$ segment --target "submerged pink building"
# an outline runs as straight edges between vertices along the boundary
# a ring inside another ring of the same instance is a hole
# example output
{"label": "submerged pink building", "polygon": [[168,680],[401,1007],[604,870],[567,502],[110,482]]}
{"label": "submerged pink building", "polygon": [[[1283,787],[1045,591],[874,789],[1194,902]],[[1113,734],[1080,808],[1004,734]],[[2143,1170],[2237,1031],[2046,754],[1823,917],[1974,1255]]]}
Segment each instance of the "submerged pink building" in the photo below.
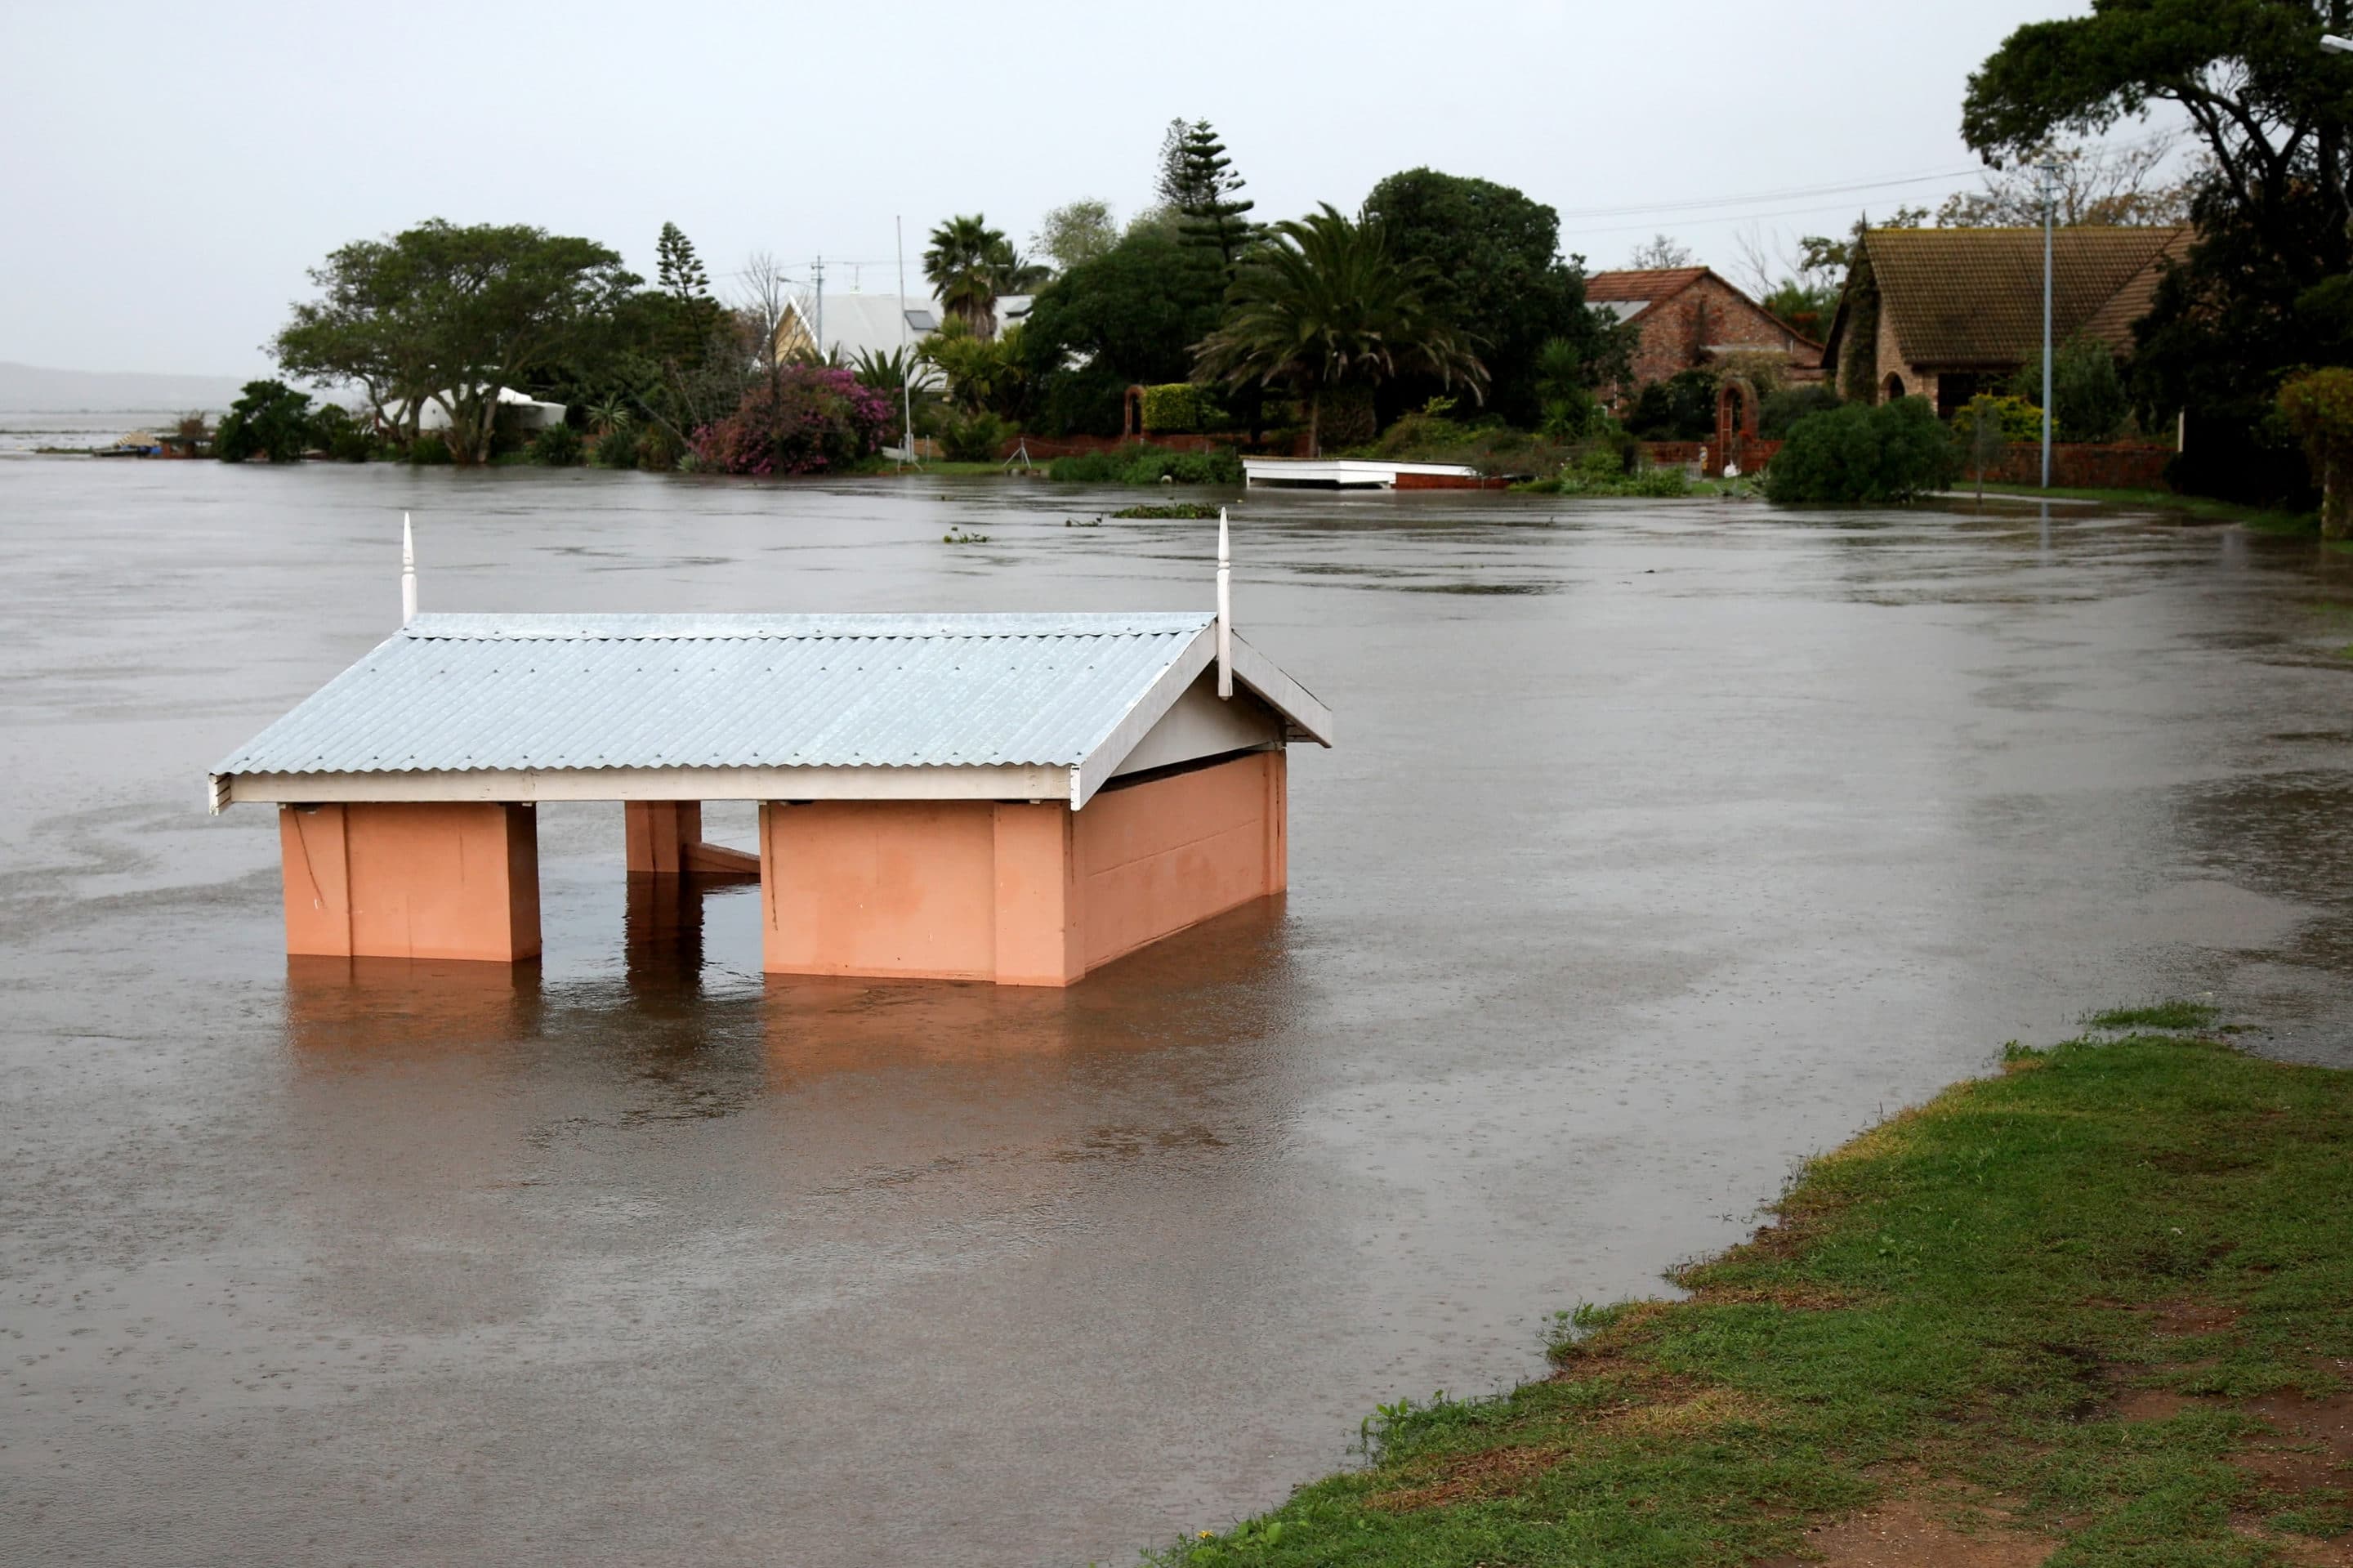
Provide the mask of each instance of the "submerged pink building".
{"label": "submerged pink building", "polygon": [[[1133,614],[420,615],[219,765],[209,780],[213,810],[248,800],[278,807],[289,953],[520,961],[540,952],[536,816],[539,801],[619,800],[631,874],[757,873],[762,885],[765,969],[775,973],[949,979],[1063,987],[1123,954],[1287,885],[1287,746],[1334,739],[1331,712],[1210,611]],[[758,801],[757,856],[701,842],[702,801]]]}

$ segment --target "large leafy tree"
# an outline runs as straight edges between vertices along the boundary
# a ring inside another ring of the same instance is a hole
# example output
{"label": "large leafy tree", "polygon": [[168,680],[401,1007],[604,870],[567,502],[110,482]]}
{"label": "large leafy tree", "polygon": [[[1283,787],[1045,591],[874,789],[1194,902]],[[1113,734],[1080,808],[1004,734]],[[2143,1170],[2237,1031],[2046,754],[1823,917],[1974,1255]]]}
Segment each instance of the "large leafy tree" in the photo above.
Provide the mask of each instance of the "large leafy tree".
{"label": "large leafy tree", "polygon": [[2353,350],[2353,313],[2339,308],[2353,255],[2348,182],[2353,172],[2353,62],[2317,47],[2323,31],[2346,32],[2353,19],[2353,0],[2094,0],[2090,16],[2027,25],[2014,32],[1969,80],[1961,125],[1968,143],[1996,166],[2032,160],[2064,135],[2096,135],[2161,105],[2179,110],[2209,164],[2190,207],[2200,235],[2185,264],[2171,269],[2137,334],[2134,390],[2145,411],[2159,418],[2187,408],[2192,431],[2181,477],[2197,487],[2251,494],[2274,491],[2299,471],[2292,442],[2272,417],[2277,386],[2292,366]]}
{"label": "large leafy tree", "polygon": [[1135,226],[1105,254],[1072,267],[1039,292],[1026,322],[1024,344],[1038,382],[1037,399],[1049,433],[1116,434],[1122,427],[1121,397],[1127,385],[1172,383],[1188,378],[1193,366],[1193,347],[1217,325],[1225,279],[1200,250],[1185,248],[1166,228]]}
{"label": "large leafy tree", "polygon": [[[1586,389],[1622,376],[1630,340],[1586,308],[1582,264],[1561,258],[1556,212],[1510,186],[1422,168],[1393,175],[1376,185],[1366,202],[1366,214],[1385,230],[1390,249],[1402,262],[1424,267],[1424,302],[1463,336],[1475,339],[1493,384],[1490,404],[1511,421],[1526,427],[1543,419],[1548,395],[1557,398],[1538,362],[1547,344],[1564,343],[1577,357]],[[1409,377],[1396,384],[1383,400],[1409,406],[1429,394],[1428,377]],[[1555,351],[1555,378],[1563,361]]]}
{"label": "large leafy tree", "polygon": [[1403,376],[1425,375],[1482,397],[1489,377],[1471,342],[1429,303],[1425,293],[1434,275],[1429,262],[1394,255],[1381,223],[1368,217],[1353,221],[1325,203],[1314,214],[1277,224],[1229,290],[1222,323],[1198,347],[1197,376],[1240,386],[1281,387],[1302,397],[1308,407],[1310,452],[1319,451],[1324,402],[1336,392],[1373,390]]}
{"label": "large leafy tree", "polygon": [[1059,206],[1045,214],[1031,241],[1033,252],[1043,254],[1057,269],[1065,270],[1105,254],[1118,242],[1119,229],[1113,220],[1110,204],[1096,198],[1082,198]]}
{"label": "large leafy tree", "polygon": [[639,280],[623,269],[618,254],[589,239],[554,235],[530,226],[458,226],[437,218],[384,240],[363,240],[343,246],[311,274],[321,298],[300,304],[271,346],[288,374],[314,381],[361,381],[371,392],[406,397],[412,433],[422,400],[438,401],[449,414],[451,450],[464,461],[486,461],[491,454],[499,393],[605,339],[614,315]]}

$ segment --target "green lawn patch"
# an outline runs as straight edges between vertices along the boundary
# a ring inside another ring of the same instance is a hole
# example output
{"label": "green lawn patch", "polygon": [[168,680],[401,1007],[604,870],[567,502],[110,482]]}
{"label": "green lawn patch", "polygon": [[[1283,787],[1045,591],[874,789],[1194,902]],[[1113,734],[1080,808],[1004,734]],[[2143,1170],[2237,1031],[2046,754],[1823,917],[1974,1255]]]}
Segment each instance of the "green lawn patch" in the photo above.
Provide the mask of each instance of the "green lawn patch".
{"label": "green lawn patch", "polygon": [[[2317,535],[2317,514],[2263,509],[2203,496],[2186,495],[2168,491],[2054,487],[2046,491],[2038,486],[1988,482],[1983,487],[1987,493],[2031,499],[2046,495],[2052,498],[2099,502],[2123,506],[2170,511],[2209,521],[2235,522],[2258,532]],[[1957,482],[1952,493],[1964,495],[1974,493],[1974,481]]]}
{"label": "green lawn patch", "polygon": [[1111,514],[1113,518],[1134,520],[1213,520],[1219,516],[1221,509],[1215,505],[1198,503],[1179,503],[1164,504],[1141,504],[1120,509]]}
{"label": "green lawn patch", "polygon": [[1675,1275],[1688,1299],[1581,1308],[1555,1323],[1556,1375],[1491,1399],[1409,1401],[1380,1410],[1364,1427],[1367,1467],[1311,1484],[1270,1515],[1158,1554],[1168,1564],[1577,1565],[1580,1568],[1881,1561],[1852,1544],[1883,1539],[1893,1521],[1943,1543],[1918,1562],[2134,1565],[2154,1568],[2344,1561],[2353,1506],[2353,1075],[2259,1060],[2197,1033],[2215,1015],[2199,1003],[2157,1002],[2095,1014],[2094,1035],[2041,1050],[2011,1045],[1998,1077],[1960,1085],[1809,1164],[1753,1241]]}

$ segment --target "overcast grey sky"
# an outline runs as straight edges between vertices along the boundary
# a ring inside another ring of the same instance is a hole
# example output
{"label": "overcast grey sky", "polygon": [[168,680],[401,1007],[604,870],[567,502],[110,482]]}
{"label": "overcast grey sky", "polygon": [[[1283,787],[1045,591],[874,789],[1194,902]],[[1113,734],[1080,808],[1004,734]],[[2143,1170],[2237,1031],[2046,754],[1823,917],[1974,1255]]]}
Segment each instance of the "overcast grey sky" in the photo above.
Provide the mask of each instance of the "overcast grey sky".
{"label": "overcast grey sky", "polygon": [[1172,4],[741,5],[503,4],[107,5],[0,2],[0,358],[72,368],[235,375],[266,366],[261,348],[328,249],[426,218],[528,222],[606,241],[649,275],[661,222],[678,221],[721,280],[758,249],[799,266],[824,253],[829,287],[892,288],[892,215],[905,214],[911,258],[940,217],[976,210],[1023,240],[1045,208],[1084,195],[1111,200],[1124,217],[1146,201],[1163,126],[1174,115],[1214,122],[1265,217],[1293,216],[1321,199],[1351,209],[1381,175],[1421,164],[1514,185],[1563,212],[1563,247],[1608,266],[1662,228],[1722,268],[1742,228],[1791,238],[1975,183],[1968,174],[1847,194],[1770,195],[1969,170],[1957,122],[1966,75],[2020,22],[2088,9],[2059,0],[1933,5],[1883,0],[1684,0],[1675,5],[1184,0]]}

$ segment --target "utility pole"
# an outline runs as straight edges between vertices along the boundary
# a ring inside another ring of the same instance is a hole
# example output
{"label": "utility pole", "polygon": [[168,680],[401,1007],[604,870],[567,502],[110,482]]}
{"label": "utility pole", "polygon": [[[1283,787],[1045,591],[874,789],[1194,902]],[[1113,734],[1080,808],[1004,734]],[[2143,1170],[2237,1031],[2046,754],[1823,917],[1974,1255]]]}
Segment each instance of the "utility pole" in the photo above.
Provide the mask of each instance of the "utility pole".
{"label": "utility pole", "polygon": [[2053,285],[2052,281],[2053,225],[2058,168],[2056,162],[2046,162],[2041,166],[2044,181],[2044,234],[2042,338],[2042,408],[2041,476],[2042,489],[2050,490],[2053,423],[2052,402],[2053,375],[2052,317]]}
{"label": "utility pole", "polygon": [[821,254],[817,258],[813,267],[815,296],[816,357],[821,364],[826,358],[826,351],[824,320],[824,265]]}

